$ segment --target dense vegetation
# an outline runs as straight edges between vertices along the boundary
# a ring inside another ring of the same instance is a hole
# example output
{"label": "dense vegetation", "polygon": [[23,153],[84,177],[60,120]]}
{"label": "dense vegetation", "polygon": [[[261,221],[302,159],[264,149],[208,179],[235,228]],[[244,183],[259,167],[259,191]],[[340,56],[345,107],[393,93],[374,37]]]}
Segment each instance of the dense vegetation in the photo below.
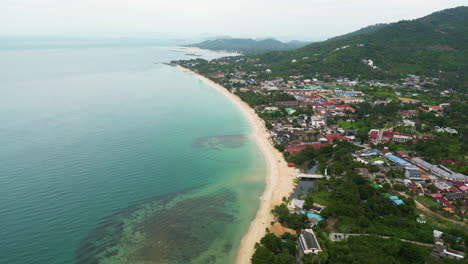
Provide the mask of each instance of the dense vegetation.
{"label": "dense vegetation", "polygon": [[255,247],[255,252],[251,258],[251,264],[292,264],[296,263],[295,259],[295,255],[297,251],[296,241],[297,237],[289,233],[286,233],[280,238],[275,235],[271,233],[267,233],[260,241],[260,243],[257,243]]}
{"label": "dense vegetation", "polygon": [[188,45],[188,46],[193,47],[197,47],[205,49],[214,50],[222,50],[242,52],[247,54],[258,53],[273,51],[290,50],[299,48],[305,46],[308,42],[297,41],[293,41],[285,43],[279,41],[274,39],[255,40],[253,39],[231,38],[224,39],[208,40],[200,43]]}
{"label": "dense vegetation", "polygon": [[[468,39],[465,35],[468,31],[468,7],[458,7],[441,11],[419,19],[408,21],[402,21],[392,24],[376,26],[318,43],[313,43],[297,50],[286,52],[271,52],[260,56],[261,62],[272,65],[273,72],[281,72],[285,77],[296,74],[315,73],[329,74],[333,76],[343,76],[351,78],[370,79],[396,79],[408,74],[418,74],[442,78],[441,87],[465,90],[468,84]],[[378,68],[374,69],[362,62],[363,59],[371,59]],[[292,64],[293,59],[298,61]]]}
{"label": "dense vegetation", "polygon": [[417,245],[403,242],[398,239],[386,239],[374,236],[352,236],[346,241],[328,243],[328,259],[327,263],[362,263],[377,264],[400,263],[416,264],[417,263],[424,263],[432,248]]}
{"label": "dense vegetation", "polygon": [[265,95],[251,91],[247,92],[242,92],[234,93],[238,96],[245,102],[251,106],[253,107],[259,105],[268,105],[275,102],[282,101],[296,101],[295,97],[291,95],[284,93],[278,92],[280,91],[273,92],[269,95]]}

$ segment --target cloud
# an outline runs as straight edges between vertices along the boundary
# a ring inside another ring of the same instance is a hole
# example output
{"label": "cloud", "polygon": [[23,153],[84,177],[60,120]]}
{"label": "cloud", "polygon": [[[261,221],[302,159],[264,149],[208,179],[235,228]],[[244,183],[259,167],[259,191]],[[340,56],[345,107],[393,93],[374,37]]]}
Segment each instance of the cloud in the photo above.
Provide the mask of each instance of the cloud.
{"label": "cloud", "polygon": [[72,34],[76,33],[87,34],[121,34],[148,35],[168,33],[184,36],[206,33],[239,36],[261,37],[270,36],[293,36],[305,39],[320,39],[346,33],[375,23],[392,22],[404,19],[414,19],[442,9],[468,4],[468,0],[289,0],[240,0],[234,1],[212,0],[84,0],[77,1],[64,0],[1,0],[0,5],[0,35],[23,34]]}

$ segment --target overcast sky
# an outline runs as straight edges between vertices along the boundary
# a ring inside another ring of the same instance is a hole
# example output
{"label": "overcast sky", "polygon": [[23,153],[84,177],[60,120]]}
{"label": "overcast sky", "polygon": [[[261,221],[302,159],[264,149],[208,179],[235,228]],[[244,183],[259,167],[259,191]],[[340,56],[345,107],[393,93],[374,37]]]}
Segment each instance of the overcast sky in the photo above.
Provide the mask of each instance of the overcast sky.
{"label": "overcast sky", "polygon": [[468,4],[468,0],[265,0],[236,0],[232,1],[214,0],[0,0],[0,35],[74,35],[144,36],[169,35],[188,37],[214,35],[228,35],[238,37],[274,37],[285,39],[319,40],[350,32],[371,24],[393,22],[404,19],[414,19],[444,9]]}

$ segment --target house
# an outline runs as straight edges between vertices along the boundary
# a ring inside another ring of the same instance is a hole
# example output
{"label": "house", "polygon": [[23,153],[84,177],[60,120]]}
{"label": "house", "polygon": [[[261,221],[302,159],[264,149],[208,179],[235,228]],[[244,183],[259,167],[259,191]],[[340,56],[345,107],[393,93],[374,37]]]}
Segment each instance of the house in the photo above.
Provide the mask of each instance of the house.
{"label": "house", "polygon": [[416,115],[416,114],[415,112],[411,112],[413,111],[411,110],[407,111],[401,111],[402,116],[409,118],[410,118]]}
{"label": "house", "polygon": [[405,126],[409,126],[413,127],[417,124],[413,121],[405,119],[404,121],[403,119],[403,125]]}
{"label": "house", "polygon": [[294,198],[288,203],[287,207],[291,210],[298,209],[302,210],[305,203],[305,201],[303,200],[298,199]]}
{"label": "house", "polygon": [[380,131],[381,130],[373,129],[371,131],[370,129],[369,136],[369,141],[375,142],[379,141]]}
{"label": "house", "polygon": [[287,145],[289,146],[285,146],[285,150],[289,152],[291,155],[295,155],[303,151],[305,151],[305,150],[307,146],[305,145]]}
{"label": "house", "polygon": [[443,198],[439,199],[438,198],[438,202],[442,205],[449,208],[450,209],[454,210],[456,207],[445,199]]}
{"label": "house", "polygon": [[398,196],[389,196],[388,198],[396,205],[401,205],[405,203],[401,200],[400,200]]}
{"label": "house", "polygon": [[446,193],[444,194],[446,199],[451,200],[461,199],[465,198],[465,194],[461,193]]}
{"label": "house", "polygon": [[215,78],[224,78],[225,76],[226,75],[222,72],[214,72],[216,73],[212,73],[211,76]]}
{"label": "house", "polygon": [[318,113],[315,113],[311,118],[311,126],[314,127],[318,127],[325,126],[326,124],[326,115]]}
{"label": "house", "polygon": [[299,242],[301,249],[302,250],[304,254],[316,254],[322,251],[322,250],[318,241],[312,229],[305,229],[305,231],[300,234],[299,238]]}
{"label": "house", "polygon": [[346,104],[342,104],[344,105],[338,105],[334,106],[338,109],[341,109],[346,110],[351,112],[355,112],[355,109]]}
{"label": "house", "polygon": [[285,109],[288,114],[290,115],[294,113],[295,112],[297,111],[292,108],[287,108]]}
{"label": "house", "polygon": [[442,190],[449,191],[451,187],[446,183],[442,181],[436,181],[434,184],[437,189]]}
{"label": "house", "polygon": [[454,183],[454,186],[461,190],[462,192],[466,192],[468,190],[468,186],[465,184],[461,182],[458,182]]}
{"label": "house", "polygon": [[429,111],[441,111],[444,109],[442,107],[436,106],[429,106],[428,109],[429,107]]}
{"label": "house", "polygon": [[329,141],[327,142],[333,143],[334,140],[343,141],[347,141],[347,138],[336,134],[334,134],[326,136],[326,139]]}
{"label": "house", "polygon": [[420,194],[418,195],[423,195],[422,191],[419,189],[413,184],[412,184],[408,186],[408,190],[409,189],[415,193]]}

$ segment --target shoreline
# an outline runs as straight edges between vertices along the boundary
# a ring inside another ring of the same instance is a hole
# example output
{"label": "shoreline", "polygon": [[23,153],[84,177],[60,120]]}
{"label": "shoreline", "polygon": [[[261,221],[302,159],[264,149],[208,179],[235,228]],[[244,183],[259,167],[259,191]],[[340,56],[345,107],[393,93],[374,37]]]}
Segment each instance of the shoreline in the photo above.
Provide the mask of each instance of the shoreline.
{"label": "shoreline", "polygon": [[266,129],[263,122],[249,105],[220,85],[209,79],[199,74],[181,66],[177,65],[180,70],[193,75],[215,89],[236,105],[247,120],[252,130],[249,136],[252,138],[259,149],[262,153],[266,163],[267,168],[266,183],[265,189],[260,197],[260,205],[254,220],[250,224],[247,231],[241,240],[236,257],[235,263],[240,264],[250,263],[250,259],[254,252],[254,246],[265,233],[265,229],[269,227],[273,217],[271,210],[277,205],[281,203],[283,197],[288,197],[294,188],[293,180],[292,176],[293,168],[289,168],[281,153],[268,141],[269,135]]}

